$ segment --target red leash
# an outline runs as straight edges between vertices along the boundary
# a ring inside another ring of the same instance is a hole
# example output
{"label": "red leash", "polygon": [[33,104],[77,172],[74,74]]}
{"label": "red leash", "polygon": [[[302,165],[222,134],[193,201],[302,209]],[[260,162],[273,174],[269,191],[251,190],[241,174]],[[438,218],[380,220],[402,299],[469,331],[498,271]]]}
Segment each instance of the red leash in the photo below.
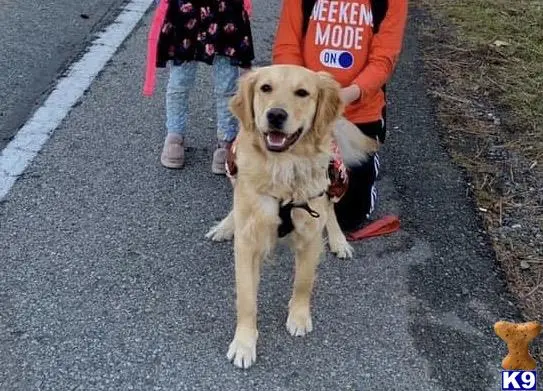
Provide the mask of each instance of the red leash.
{"label": "red leash", "polygon": [[398,217],[393,215],[388,215],[375,221],[360,229],[356,231],[350,233],[346,235],[347,241],[354,241],[361,240],[367,238],[379,236],[389,234],[397,231],[400,227],[400,222]]}
{"label": "red leash", "polygon": [[148,37],[148,46],[145,78],[143,90],[143,95],[148,96],[152,96],[155,85],[156,73],[157,48],[162,26],[164,22],[168,8],[169,0],[161,0],[157,9],[156,9],[152,24],[151,25]]}

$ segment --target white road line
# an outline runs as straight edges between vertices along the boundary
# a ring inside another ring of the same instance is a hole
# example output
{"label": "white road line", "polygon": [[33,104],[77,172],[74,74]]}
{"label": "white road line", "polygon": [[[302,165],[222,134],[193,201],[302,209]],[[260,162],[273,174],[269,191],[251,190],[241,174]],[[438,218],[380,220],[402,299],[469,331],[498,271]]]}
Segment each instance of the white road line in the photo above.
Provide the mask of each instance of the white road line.
{"label": "white road line", "polygon": [[25,124],[0,154],[0,201],[6,196],[18,178],[26,169],[76,103],[90,86],[95,78],[135,27],[153,2],[153,0],[131,0],[123,9],[115,21],[104,30],[92,43],[84,56],[70,67],[66,75],[59,80],[55,88],[43,104]]}

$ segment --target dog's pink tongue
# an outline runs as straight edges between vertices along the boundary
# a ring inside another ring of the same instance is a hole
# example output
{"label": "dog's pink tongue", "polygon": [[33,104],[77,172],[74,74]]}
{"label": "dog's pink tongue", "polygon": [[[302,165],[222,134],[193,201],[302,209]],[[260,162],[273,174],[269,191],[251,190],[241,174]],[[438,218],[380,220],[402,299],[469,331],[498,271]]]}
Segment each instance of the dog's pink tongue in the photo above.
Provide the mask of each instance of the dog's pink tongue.
{"label": "dog's pink tongue", "polygon": [[286,135],[280,132],[269,132],[267,136],[267,140],[270,145],[279,146],[283,145],[285,143],[286,139]]}

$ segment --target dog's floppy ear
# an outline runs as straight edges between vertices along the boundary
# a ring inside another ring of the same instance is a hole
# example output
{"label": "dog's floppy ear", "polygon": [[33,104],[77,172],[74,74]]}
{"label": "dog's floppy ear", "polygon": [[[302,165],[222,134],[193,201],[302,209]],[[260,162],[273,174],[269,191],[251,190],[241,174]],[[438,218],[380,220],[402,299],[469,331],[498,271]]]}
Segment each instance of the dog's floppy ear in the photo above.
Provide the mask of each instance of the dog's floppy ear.
{"label": "dog's floppy ear", "polygon": [[344,106],[340,96],[340,85],[329,73],[320,71],[322,72],[318,72],[319,94],[318,102],[314,122],[314,129],[318,132],[322,131],[328,128],[332,122],[336,120],[343,112]]}
{"label": "dog's floppy ear", "polygon": [[254,93],[254,87],[257,77],[257,72],[254,70],[250,70],[240,77],[237,91],[230,101],[230,109],[233,114],[241,123],[245,129],[251,129],[254,125],[254,111],[253,107]]}

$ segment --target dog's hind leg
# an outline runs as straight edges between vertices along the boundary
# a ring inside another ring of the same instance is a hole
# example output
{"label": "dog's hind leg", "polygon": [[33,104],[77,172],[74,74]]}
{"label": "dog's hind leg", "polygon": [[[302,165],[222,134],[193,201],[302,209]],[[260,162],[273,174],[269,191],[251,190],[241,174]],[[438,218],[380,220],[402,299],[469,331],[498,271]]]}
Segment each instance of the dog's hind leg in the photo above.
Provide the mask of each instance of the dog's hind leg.
{"label": "dog's hind leg", "polygon": [[300,247],[295,248],[295,274],[293,290],[291,298],[289,302],[289,312],[286,324],[287,330],[294,336],[303,336],[312,331],[313,327],[312,322],[310,306],[313,287],[317,269],[323,250],[322,234],[316,236],[308,242],[303,243]]}
{"label": "dog's hind leg", "polygon": [[227,216],[220,222],[211,228],[206,234],[205,237],[214,241],[225,241],[232,240],[234,233],[235,229],[234,218],[233,210],[231,210]]}
{"label": "dog's hind leg", "polygon": [[352,246],[348,242],[339,225],[334,209],[334,204],[330,202],[329,209],[328,218],[326,224],[326,228],[330,250],[333,253],[339,258],[352,258],[354,250]]}

